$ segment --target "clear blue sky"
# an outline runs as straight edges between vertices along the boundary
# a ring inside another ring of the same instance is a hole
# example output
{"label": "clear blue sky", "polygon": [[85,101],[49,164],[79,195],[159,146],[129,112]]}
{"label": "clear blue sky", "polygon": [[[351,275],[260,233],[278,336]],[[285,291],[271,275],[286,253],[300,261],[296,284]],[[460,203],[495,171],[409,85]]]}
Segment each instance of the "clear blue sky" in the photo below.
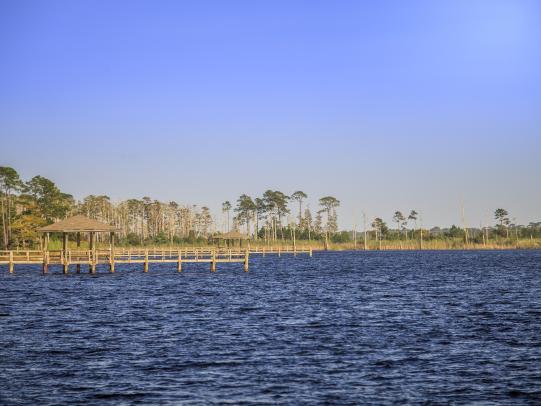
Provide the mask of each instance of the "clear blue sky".
{"label": "clear blue sky", "polygon": [[471,227],[491,218],[494,208],[504,207],[521,223],[541,219],[541,2],[536,0],[368,1],[3,1],[0,5],[0,165],[14,166],[26,179],[38,173],[55,181],[62,189],[80,199],[88,194],[106,194],[116,200],[147,195],[161,200],[210,206],[218,214],[221,202],[245,193],[257,196],[269,187],[291,193],[299,188],[309,194],[314,209],[318,198],[330,194],[341,200],[340,223],[345,229],[363,209],[370,218],[380,216],[389,222],[395,209],[421,211],[426,225],[460,223],[460,200],[465,201],[467,221]]}

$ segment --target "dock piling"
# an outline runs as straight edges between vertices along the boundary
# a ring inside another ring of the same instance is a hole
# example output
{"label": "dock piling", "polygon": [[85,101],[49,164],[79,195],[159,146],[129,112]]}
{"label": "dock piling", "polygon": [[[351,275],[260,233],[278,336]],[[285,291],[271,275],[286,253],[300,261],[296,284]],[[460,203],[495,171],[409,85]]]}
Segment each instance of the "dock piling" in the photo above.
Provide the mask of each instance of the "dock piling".
{"label": "dock piling", "polygon": [[91,274],[95,274],[96,272],[97,264],[96,260],[93,255],[92,261],[90,265],[90,272]]}
{"label": "dock piling", "polygon": [[[63,251],[63,274],[68,274],[69,272],[70,253],[66,251]],[[65,237],[66,239],[67,241],[67,237]]]}
{"label": "dock piling", "polygon": [[47,274],[48,272],[49,254],[49,252],[48,251],[44,251],[43,256],[43,268],[42,270],[43,274]]}
{"label": "dock piling", "polygon": [[249,268],[249,250],[247,250],[245,251],[244,264],[244,272],[248,272]]}
{"label": "dock piling", "polygon": [[114,259],[115,255],[114,250],[111,250],[110,261],[110,272],[113,273],[115,272],[115,261]]}
{"label": "dock piling", "polygon": [[94,249],[95,243],[95,233],[91,232],[90,231],[89,248],[89,270],[92,275],[96,272],[95,257],[95,247]]}
{"label": "dock piling", "polygon": [[12,274],[14,273],[14,268],[13,255],[13,251],[10,251],[9,254],[9,273]]}
{"label": "dock piling", "polygon": [[[79,250],[80,248],[81,238],[81,233],[79,232],[77,232],[76,237],[77,249]],[[76,268],[76,273],[79,274],[81,270],[81,266],[80,263],[77,263]]]}

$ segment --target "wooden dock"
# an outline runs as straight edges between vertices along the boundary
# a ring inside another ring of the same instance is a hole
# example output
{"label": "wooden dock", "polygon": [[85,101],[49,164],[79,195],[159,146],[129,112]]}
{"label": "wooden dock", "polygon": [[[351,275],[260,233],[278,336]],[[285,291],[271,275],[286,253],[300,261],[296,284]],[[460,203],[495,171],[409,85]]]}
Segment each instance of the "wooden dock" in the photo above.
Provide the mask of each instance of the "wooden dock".
{"label": "wooden dock", "polygon": [[216,272],[218,263],[243,263],[245,272],[248,272],[250,255],[278,255],[291,254],[295,256],[299,254],[307,254],[312,257],[312,249],[299,249],[295,247],[265,247],[254,249],[195,248],[175,248],[125,249],[119,248],[113,249],[69,250],[22,250],[0,251],[0,265],[7,265],[9,274],[14,273],[16,265],[42,265],[43,274],[47,274],[51,265],[61,265],[64,274],[68,274],[70,265],[75,265],[77,274],[81,272],[81,265],[87,266],[91,274],[96,273],[97,265],[102,264],[107,264],[111,273],[115,273],[115,264],[143,264],[142,269],[145,273],[149,271],[149,265],[153,263],[169,263],[176,264],[177,272],[182,272],[183,263],[209,263],[211,272]]}

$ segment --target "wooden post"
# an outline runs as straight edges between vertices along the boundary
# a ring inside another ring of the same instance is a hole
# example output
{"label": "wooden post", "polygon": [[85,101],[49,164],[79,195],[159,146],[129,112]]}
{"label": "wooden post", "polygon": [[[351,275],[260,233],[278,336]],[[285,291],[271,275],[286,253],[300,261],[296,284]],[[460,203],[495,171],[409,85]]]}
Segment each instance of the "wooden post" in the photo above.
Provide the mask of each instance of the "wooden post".
{"label": "wooden post", "polygon": [[49,254],[49,252],[48,251],[44,251],[43,254],[43,274],[47,274],[48,272]]}
{"label": "wooden post", "polygon": [[91,258],[90,273],[95,274],[96,272],[96,268],[98,260],[96,252],[95,242],[96,243],[95,233],[91,231],[90,235],[91,251]]}
{"label": "wooden post", "polygon": [[179,248],[178,253],[178,257],[177,268],[177,272],[182,272],[182,260],[181,251]]}
{"label": "wooden post", "polygon": [[249,268],[249,250],[247,250],[245,251],[244,264],[244,272],[248,272]]}
{"label": "wooden post", "polygon": [[63,272],[64,274],[68,274],[68,269],[69,263],[67,245],[68,247],[68,234],[65,232],[62,233],[63,247],[63,257],[62,261],[63,267]]}
{"label": "wooden post", "polygon": [[13,251],[9,251],[9,273],[12,274],[14,273],[14,268],[13,255]]}
{"label": "wooden post", "polygon": [[90,272],[91,274],[95,274],[96,272],[97,260],[96,256],[96,251],[94,250],[93,249],[90,253],[91,257]]}
{"label": "wooden post", "polygon": [[69,261],[67,255],[66,255],[63,260],[63,274],[68,274]]}
{"label": "wooden post", "polygon": [[211,256],[212,254],[211,263],[211,272],[216,272],[216,255],[215,250],[213,250]]}
{"label": "wooden post", "polygon": [[110,235],[110,272],[113,273],[115,272],[115,257],[114,238],[114,232],[111,232]]}
{"label": "wooden post", "polygon": [[94,233],[90,231],[89,242],[89,269],[90,273],[94,273],[95,269],[94,262]]}
{"label": "wooden post", "polygon": [[148,271],[148,251],[146,248],[145,252],[144,265],[144,273],[147,273]]}
{"label": "wooden post", "polygon": [[[79,232],[77,232],[76,237],[77,247],[78,251],[80,249],[81,237],[81,233]],[[77,263],[76,268],[76,273],[80,274],[81,267],[80,263]]]}

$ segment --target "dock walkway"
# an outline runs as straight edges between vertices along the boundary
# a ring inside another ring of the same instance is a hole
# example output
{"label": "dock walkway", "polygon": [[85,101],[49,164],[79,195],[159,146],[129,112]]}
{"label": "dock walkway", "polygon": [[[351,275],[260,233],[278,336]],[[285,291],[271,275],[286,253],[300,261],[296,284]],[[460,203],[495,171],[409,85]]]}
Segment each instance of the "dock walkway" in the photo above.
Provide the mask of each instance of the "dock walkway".
{"label": "dock walkway", "polygon": [[111,273],[115,273],[115,264],[143,264],[143,272],[148,272],[150,263],[175,263],[178,272],[182,272],[182,263],[209,263],[211,272],[216,272],[218,263],[243,263],[245,272],[249,271],[249,255],[276,255],[280,256],[284,254],[307,254],[311,257],[313,252],[311,248],[301,249],[294,247],[265,247],[253,249],[238,249],[208,248],[172,248],[126,249],[118,248],[114,249],[70,250],[20,250],[0,251],[0,265],[8,265],[8,273],[14,273],[16,265],[40,264],[44,274],[47,274],[51,265],[61,265],[64,274],[69,274],[69,265],[75,265],[77,274],[81,272],[81,265],[87,265],[90,273],[96,273],[97,264],[107,264]]}

